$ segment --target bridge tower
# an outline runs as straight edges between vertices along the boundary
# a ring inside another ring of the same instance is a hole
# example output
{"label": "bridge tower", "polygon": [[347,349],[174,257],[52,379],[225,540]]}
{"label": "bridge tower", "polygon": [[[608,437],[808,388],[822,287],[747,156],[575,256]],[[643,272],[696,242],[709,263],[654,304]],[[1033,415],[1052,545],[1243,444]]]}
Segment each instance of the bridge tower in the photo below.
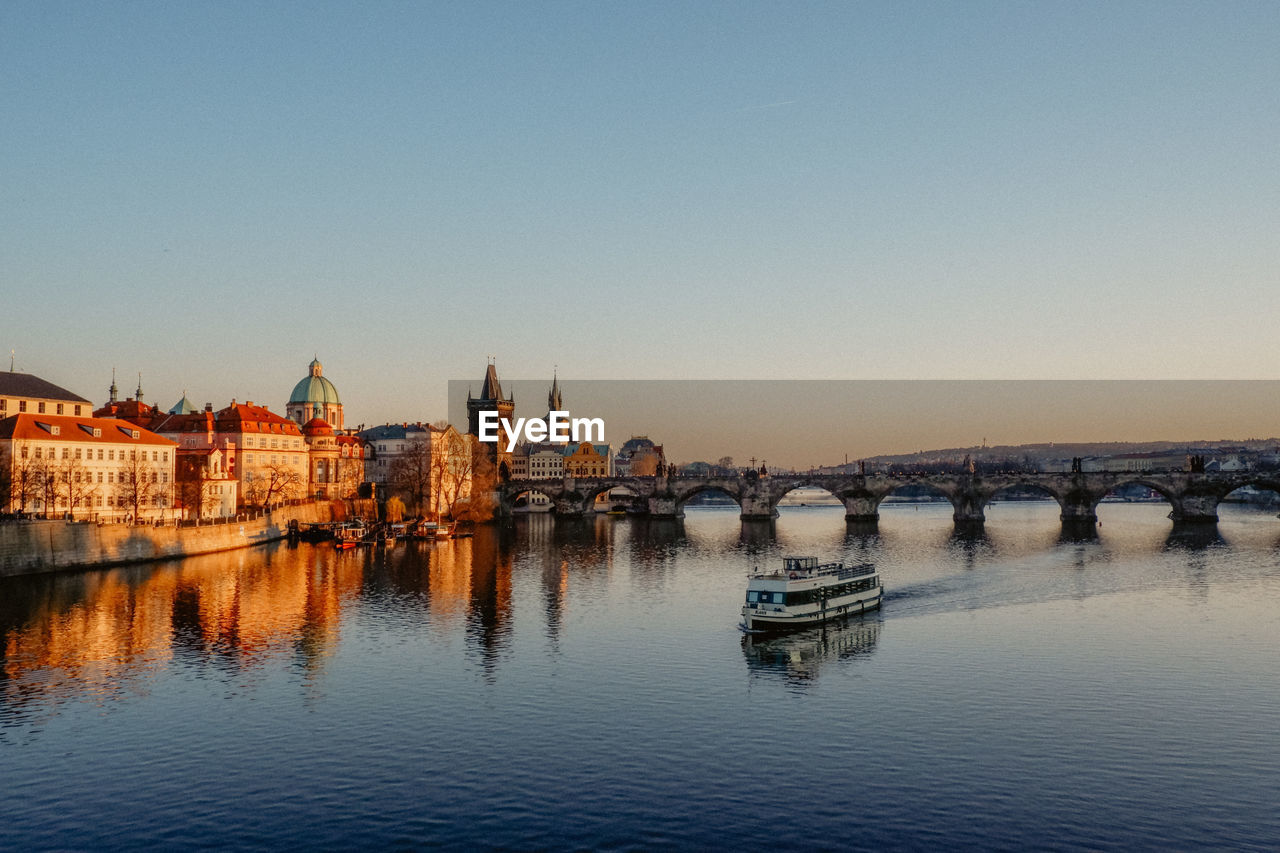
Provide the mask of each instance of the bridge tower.
{"label": "bridge tower", "polygon": [[[484,411],[497,411],[499,419],[513,420],[514,411],[514,397],[505,397],[498,378],[495,365],[491,359],[488,364],[480,395],[473,398],[469,388],[467,401],[468,421],[468,434],[478,436],[480,433],[480,413]],[[496,467],[505,462],[510,470],[510,455],[506,450],[508,443],[508,436],[500,421],[497,431],[498,435],[498,442],[494,444],[486,443]]]}

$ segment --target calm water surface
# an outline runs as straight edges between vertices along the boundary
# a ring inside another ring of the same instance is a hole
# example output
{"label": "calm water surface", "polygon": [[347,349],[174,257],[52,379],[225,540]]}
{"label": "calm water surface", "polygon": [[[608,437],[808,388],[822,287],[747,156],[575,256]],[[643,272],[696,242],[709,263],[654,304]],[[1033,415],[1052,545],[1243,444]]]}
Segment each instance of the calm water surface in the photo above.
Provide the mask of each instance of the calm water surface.
{"label": "calm water surface", "polygon": [[[276,547],[112,571],[0,581],[0,849],[292,848],[817,849],[976,847],[987,849],[1276,849],[1280,839],[1280,518],[1229,507],[1212,534],[1174,535],[1163,505],[1103,505],[1097,539],[1063,539],[1054,503],[1004,503],[993,507],[982,538],[953,536],[949,505],[885,506],[877,532],[846,528],[839,507],[788,507],[774,524],[743,525],[731,509],[690,509],[684,523],[602,518],[572,524],[538,516],[458,542],[340,553],[320,546]],[[774,641],[745,640],[736,629],[747,571],[772,565],[785,553],[874,562],[888,591],[880,614]]]}

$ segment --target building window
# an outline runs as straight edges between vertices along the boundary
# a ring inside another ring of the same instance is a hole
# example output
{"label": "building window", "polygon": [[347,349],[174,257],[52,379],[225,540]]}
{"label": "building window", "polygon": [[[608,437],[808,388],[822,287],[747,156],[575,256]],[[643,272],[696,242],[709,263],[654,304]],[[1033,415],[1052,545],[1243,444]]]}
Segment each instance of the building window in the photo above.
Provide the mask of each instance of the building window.
{"label": "building window", "polygon": [[97,460],[102,461],[104,457],[104,451],[101,449],[97,449]]}
{"label": "building window", "polygon": [[27,411],[27,401],[23,400],[18,400],[18,412],[23,413]]}
{"label": "building window", "polygon": [[75,405],[73,410],[74,416],[81,416],[81,405]]}
{"label": "building window", "polygon": [[64,414],[64,404],[58,403],[56,406],[56,414],[60,415]]}
{"label": "building window", "polygon": [[45,413],[46,408],[46,404],[42,401],[37,403],[37,413]]}

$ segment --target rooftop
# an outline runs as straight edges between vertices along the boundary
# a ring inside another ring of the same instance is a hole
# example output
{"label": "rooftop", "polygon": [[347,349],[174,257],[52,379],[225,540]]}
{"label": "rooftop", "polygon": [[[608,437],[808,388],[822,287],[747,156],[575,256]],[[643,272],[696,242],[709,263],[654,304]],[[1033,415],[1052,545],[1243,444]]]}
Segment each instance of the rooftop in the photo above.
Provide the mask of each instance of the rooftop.
{"label": "rooftop", "polygon": [[10,371],[0,373],[0,396],[56,400],[84,404],[90,401],[63,388],[33,375]]}

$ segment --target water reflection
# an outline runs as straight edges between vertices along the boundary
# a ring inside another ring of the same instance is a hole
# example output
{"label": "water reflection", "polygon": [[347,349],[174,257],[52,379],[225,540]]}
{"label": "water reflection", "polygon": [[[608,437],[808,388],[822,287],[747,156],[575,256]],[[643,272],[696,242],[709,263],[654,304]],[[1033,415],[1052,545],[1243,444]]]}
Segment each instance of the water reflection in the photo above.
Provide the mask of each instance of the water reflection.
{"label": "water reflection", "polygon": [[231,676],[258,668],[270,661],[286,661],[308,674],[323,668],[339,643],[345,611],[358,603],[408,628],[450,634],[461,630],[481,668],[490,675],[508,649],[513,607],[512,580],[513,542],[509,533],[487,530],[473,538],[444,543],[337,552],[323,547],[278,545],[170,563],[75,574],[11,578],[0,581],[0,703],[10,707],[53,695],[73,683],[81,691],[106,697],[145,683],[148,675],[173,665],[194,670],[198,676]]}
{"label": "water reflection", "polygon": [[751,677],[783,680],[792,689],[807,690],[815,684],[822,670],[846,661],[871,655],[875,650],[882,624],[879,614],[870,614],[831,622],[807,630],[779,635],[745,635],[741,645]]}
{"label": "water reflection", "polygon": [[1174,525],[1169,533],[1165,543],[1165,550],[1177,550],[1200,551],[1214,547],[1225,546],[1226,542],[1216,524],[1189,524],[1187,525]]}

